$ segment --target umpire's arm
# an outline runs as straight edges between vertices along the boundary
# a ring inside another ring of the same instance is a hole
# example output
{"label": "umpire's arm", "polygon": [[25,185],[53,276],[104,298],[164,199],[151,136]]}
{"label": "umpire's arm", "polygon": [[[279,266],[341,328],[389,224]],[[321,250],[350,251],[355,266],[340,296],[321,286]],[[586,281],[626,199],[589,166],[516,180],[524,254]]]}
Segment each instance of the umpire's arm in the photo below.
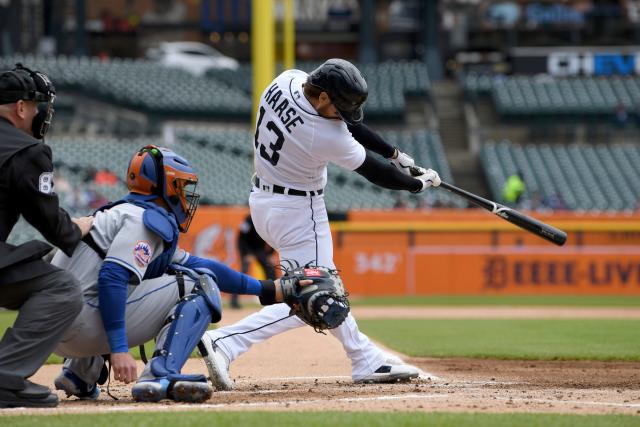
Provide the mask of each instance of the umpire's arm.
{"label": "umpire's arm", "polygon": [[18,153],[11,163],[11,187],[20,211],[24,218],[41,233],[51,243],[59,248],[70,257],[81,237],[80,227],[73,223],[67,212],[60,208],[58,196],[53,192],[53,169],[51,148],[42,143],[32,146]]}

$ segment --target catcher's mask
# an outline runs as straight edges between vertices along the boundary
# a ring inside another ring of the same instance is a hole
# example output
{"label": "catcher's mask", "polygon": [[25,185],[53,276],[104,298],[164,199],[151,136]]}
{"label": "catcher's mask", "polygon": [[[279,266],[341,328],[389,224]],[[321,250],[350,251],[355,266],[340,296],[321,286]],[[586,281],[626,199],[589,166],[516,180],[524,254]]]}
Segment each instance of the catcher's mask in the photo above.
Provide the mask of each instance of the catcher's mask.
{"label": "catcher's mask", "polygon": [[145,195],[155,195],[165,202],[169,210],[176,218],[181,232],[187,232],[199,203],[200,195],[195,192],[198,180],[197,175],[187,160],[166,148],[149,145],[143,148],[134,155],[130,162],[127,173],[127,183],[129,190],[133,193]]}
{"label": "catcher's mask", "polygon": [[49,78],[43,73],[26,68],[18,62],[13,70],[5,72],[0,75],[0,104],[14,103],[20,100],[39,102],[38,113],[33,119],[31,129],[33,137],[37,139],[43,139],[49,128],[54,114],[55,88]]}

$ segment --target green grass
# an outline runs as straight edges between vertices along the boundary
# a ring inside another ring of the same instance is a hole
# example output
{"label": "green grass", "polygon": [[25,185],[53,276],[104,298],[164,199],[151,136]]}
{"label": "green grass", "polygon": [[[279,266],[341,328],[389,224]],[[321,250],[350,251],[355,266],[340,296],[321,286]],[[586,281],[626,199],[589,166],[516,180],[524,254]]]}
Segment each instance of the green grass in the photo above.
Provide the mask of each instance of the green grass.
{"label": "green grass", "polygon": [[361,319],[358,322],[362,330],[371,337],[398,351],[413,356],[490,358],[507,359],[577,360],[640,360],[640,320],[572,319],[535,320],[530,319]]}
{"label": "green grass", "polygon": [[615,295],[595,296],[576,296],[564,295],[546,296],[536,295],[512,296],[490,295],[466,296],[447,296],[443,295],[421,296],[395,296],[373,297],[352,298],[353,304],[357,306],[379,306],[388,305],[405,306],[409,305],[424,306],[450,305],[457,306],[473,306],[478,305],[501,306],[574,306],[593,307],[604,306],[627,307],[640,307],[640,296],[619,296]]}
{"label": "green grass", "polygon": [[[569,319],[555,320],[515,319],[494,320],[490,319],[440,319],[362,320],[358,322],[365,332],[385,344],[401,352],[414,356],[499,358],[504,359],[581,359],[604,360],[640,360],[640,320]],[[463,297],[444,296],[422,297],[393,297],[365,298],[354,301],[354,305],[458,305],[462,306],[481,305],[516,305],[599,306],[635,306],[640,298],[612,296],[601,297],[563,296],[544,297],[538,296],[485,296]],[[16,311],[0,311],[0,335],[11,326],[17,315]],[[46,363],[62,363],[60,357],[51,354]],[[148,358],[153,352],[153,343],[149,342],[145,346]],[[136,347],[131,353],[139,360],[139,353]]]}
{"label": "green grass", "polygon": [[156,426],[225,427],[274,425],[280,427],[297,427],[336,426],[367,427],[390,426],[398,427],[409,426],[431,426],[454,427],[462,426],[491,427],[523,426],[532,427],[566,427],[570,426],[591,427],[623,427],[640,425],[640,417],[624,415],[591,415],[525,414],[434,413],[416,412],[376,413],[360,412],[305,412],[304,414],[292,412],[281,413],[273,412],[192,412],[168,412],[52,415],[48,416],[9,416],[1,418],[3,426],[63,427],[72,426],[111,427],[123,425],[130,426]]}

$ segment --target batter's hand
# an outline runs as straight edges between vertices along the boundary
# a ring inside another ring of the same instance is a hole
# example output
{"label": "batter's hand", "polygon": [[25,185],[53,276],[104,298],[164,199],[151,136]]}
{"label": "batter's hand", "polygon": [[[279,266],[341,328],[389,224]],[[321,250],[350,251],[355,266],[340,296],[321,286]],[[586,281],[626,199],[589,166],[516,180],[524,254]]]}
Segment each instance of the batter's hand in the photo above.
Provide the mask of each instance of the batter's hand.
{"label": "batter's hand", "polygon": [[390,159],[391,163],[398,169],[403,173],[407,175],[411,175],[410,169],[415,165],[414,159],[408,155],[398,150],[398,148],[395,148],[394,155]]}
{"label": "batter's hand", "polygon": [[137,379],[137,367],[136,362],[128,352],[122,352],[120,353],[111,353],[110,358],[110,364],[114,371],[114,379],[129,384]]}
{"label": "batter's hand", "polygon": [[421,168],[423,173],[414,177],[422,182],[422,188],[415,193],[421,192],[428,188],[432,186],[435,187],[439,186],[441,184],[441,180],[437,172],[431,169],[425,170]]}
{"label": "batter's hand", "polygon": [[88,217],[72,218],[72,222],[74,222],[80,229],[82,237],[85,237],[91,229],[92,225],[93,225],[94,217],[92,216],[86,216]]}

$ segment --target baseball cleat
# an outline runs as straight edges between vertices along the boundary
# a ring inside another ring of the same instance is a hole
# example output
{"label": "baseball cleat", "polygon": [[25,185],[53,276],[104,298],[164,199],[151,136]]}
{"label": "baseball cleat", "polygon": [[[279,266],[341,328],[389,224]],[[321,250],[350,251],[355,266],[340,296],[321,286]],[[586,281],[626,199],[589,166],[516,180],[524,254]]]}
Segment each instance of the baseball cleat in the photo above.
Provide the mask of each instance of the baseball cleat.
{"label": "baseball cleat", "polygon": [[408,381],[413,378],[417,378],[420,374],[420,372],[416,367],[405,364],[400,364],[398,365],[383,365],[371,374],[362,378],[354,379],[354,383],[393,383],[403,381]]}
{"label": "baseball cleat", "polygon": [[202,350],[200,350],[202,356],[206,364],[208,370],[210,381],[217,391],[229,391],[234,388],[233,383],[229,375],[229,366],[230,362],[228,358],[220,348],[214,344],[212,340],[206,335],[201,341],[207,354],[203,354]]}
{"label": "baseball cleat", "polygon": [[158,402],[164,399],[170,399],[177,402],[198,403],[204,402],[210,398],[212,394],[212,389],[206,382],[186,381],[177,381],[172,385],[168,379],[163,378],[161,379],[149,380],[137,382],[132,388],[132,395],[134,399],[139,402]]}
{"label": "baseball cleat", "polygon": [[212,389],[206,382],[181,381],[177,381],[171,389],[170,394],[171,399],[178,402],[197,403],[201,403],[206,401],[212,396]]}
{"label": "baseball cleat", "polygon": [[395,355],[388,353],[386,353],[385,357],[386,355],[385,363],[391,365],[400,365],[404,364],[404,361],[399,357]]}
{"label": "baseball cleat", "polygon": [[169,381],[166,379],[160,379],[156,380],[150,380],[137,382],[132,388],[132,395],[135,401],[142,402],[157,402],[163,399],[167,398],[167,392],[169,385]]}
{"label": "baseball cleat", "polygon": [[97,384],[89,384],[85,382],[70,370],[67,368],[63,368],[61,373],[55,378],[54,383],[56,389],[64,391],[67,397],[74,396],[82,400],[96,400],[100,394],[100,390]]}
{"label": "baseball cleat", "polygon": [[26,380],[26,387],[21,390],[11,390],[0,388],[0,408],[16,408],[20,407],[37,408],[46,408],[58,406],[59,400],[57,394],[51,392],[49,388]]}

